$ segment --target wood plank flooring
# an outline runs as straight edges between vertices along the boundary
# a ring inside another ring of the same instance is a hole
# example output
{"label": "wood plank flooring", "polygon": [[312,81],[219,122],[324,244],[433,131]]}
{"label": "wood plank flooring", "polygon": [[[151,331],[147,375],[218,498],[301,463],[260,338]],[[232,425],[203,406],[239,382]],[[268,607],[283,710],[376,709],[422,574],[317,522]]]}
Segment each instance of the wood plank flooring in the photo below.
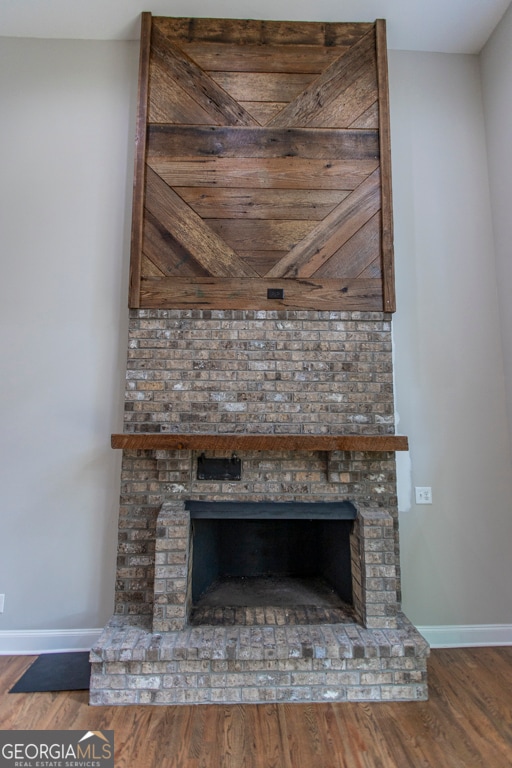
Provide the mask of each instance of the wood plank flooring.
{"label": "wood plank flooring", "polygon": [[113,729],[115,733],[116,768],[507,768],[512,765],[512,647],[433,650],[429,664],[430,698],[428,702],[383,704],[303,704],[172,707],[88,707],[88,692],[21,694],[8,694],[9,689],[31,663],[34,657],[0,657],[0,729],[43,729],[92,730]]}

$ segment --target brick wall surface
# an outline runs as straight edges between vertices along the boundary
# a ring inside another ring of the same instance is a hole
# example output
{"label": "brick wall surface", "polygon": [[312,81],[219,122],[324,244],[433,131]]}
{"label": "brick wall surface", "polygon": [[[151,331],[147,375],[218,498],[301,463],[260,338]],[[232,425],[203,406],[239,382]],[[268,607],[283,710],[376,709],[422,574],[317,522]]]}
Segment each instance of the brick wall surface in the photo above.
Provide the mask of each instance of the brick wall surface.
{"label": "brick wall surface", "polygon": [[282,311],[131,310],[125,410],[125,432],[194,432],[225,433],[236,432],[325,434],[342,432],[346,434],[394,434],[391,337],[390,317],[379,313],[344,312]]}

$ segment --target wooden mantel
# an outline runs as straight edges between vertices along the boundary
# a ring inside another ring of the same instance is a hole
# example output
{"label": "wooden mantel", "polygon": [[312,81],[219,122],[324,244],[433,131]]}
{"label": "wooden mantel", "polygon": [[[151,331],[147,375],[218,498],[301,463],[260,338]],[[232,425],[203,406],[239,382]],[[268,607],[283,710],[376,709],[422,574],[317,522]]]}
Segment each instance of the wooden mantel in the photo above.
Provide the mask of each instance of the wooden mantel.
{"label": "wooden mantel", "polygon": [[112,434],[111,443],[113,449],[140,450],[223,450],[227,451],[244,450],[273,451],[352,451],[371,452],[408,451],[408,437],[400,435],[340,435],[270,434],[183,434],[137,433],[135,434]]}

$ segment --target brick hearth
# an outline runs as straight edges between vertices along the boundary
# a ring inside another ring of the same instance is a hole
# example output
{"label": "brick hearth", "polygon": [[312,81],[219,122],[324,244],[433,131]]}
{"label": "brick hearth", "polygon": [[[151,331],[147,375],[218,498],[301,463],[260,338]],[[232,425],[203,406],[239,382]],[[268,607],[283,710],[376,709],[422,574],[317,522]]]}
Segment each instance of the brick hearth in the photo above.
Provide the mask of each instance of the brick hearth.
{"label": "brick hearth", "polygon": [[406,619],[400,614],[397,630],[367,630],[358,625],[215,627],[188,627],[185,631],[154,634],[147,628],[135,626],[124,618],[114,618],[106,629],[99,646],[92,651],[91,704],[103,705],[122,704],[168,704],[357,701],[388,701],[421,700],[426,698],[426,669],[428,646]]}

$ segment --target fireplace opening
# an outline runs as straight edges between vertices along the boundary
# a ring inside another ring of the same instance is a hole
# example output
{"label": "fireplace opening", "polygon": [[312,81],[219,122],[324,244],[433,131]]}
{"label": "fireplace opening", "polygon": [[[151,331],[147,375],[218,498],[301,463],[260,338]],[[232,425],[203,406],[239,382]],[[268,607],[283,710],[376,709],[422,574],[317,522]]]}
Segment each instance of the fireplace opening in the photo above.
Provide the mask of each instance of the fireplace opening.
{"label": "fireplace opening", "polygon": [[356,511],[352,504],[223,503],[219,502],[200,503],[189,502],[192,523],[191,620],[193,624],[216,623],[220,624],[257,623],[258,612],[268,621],[268,611],[276,611],[276,623],[300,623],[306,619],[309,623],[334,622],[352,619],[353,611],[350,536]]}

